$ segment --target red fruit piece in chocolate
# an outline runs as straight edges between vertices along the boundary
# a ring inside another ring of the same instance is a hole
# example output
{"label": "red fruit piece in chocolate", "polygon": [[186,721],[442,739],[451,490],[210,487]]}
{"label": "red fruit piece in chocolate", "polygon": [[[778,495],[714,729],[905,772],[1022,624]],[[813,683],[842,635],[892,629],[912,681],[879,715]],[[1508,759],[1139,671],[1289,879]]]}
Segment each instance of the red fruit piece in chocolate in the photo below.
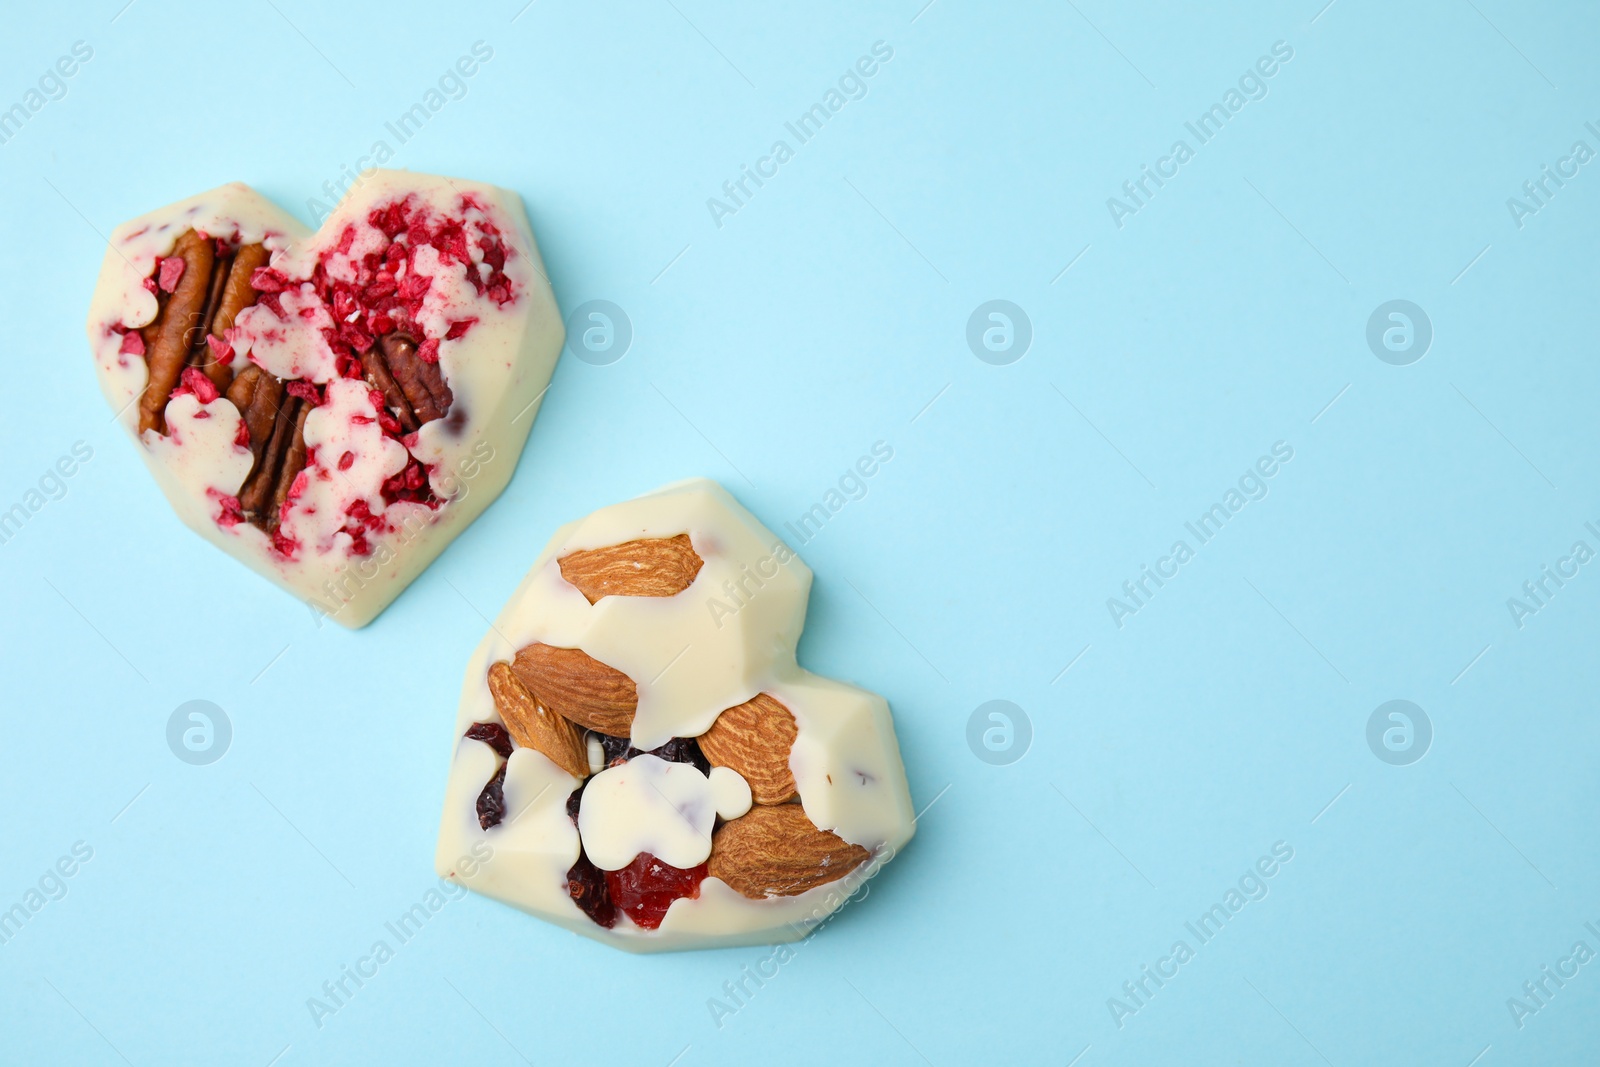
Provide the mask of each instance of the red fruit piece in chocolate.
{"label": "red fruit piece in chocolate", "polygon": [[124,336],[118,350],[120,354],[144,356],[146,350],[142,335],[138,330],[129,330]]}
{"label": "red fruit piece in chocolate", "polygon": [[506,729],[500,723],[478,722],[469,727],[463,736],[467,739],[482,741],[490,746],[503,758],[509,758],[513,750],[512,742]]}
{"label": "red fruit piece in chocolate", "polygon": [[168,293],[174,292],[186,269],[188,263],[180,256],[161,258],[157,272],[158,285],[161,291]]}
{"label": "red fruit piece in chocolate", "polygon": [[698,897],[701,883],[708,873],[705,864],[686,870],[666,864],[648,853],[641,853],[627,866],[617,871],[606,872],[606,880],[612,901],[642,929],[655,929],[659,927],[670,905],[677,899]]}
{"label": "red fruit piece in chocolate", "polygon": [[188,393],[195,395],[201,404],[207,404],[218,399],[220,393],[213,382],[200,370],[194,367],[187,367],[181,372],[179,388],[175,392],[179,394]]}
{"label": "red fruit piece in chocolate", "polygon": [[287,383],[286,392],[290,395],[303,400],[315,407],[322,403],[322,395],[315,384],[301,379],[296,379]]}
{"label": "red fruit piece in chocolate", "polygon": [[497,825],[503,820],[505,813],[505,804],[503,790],[507,764],[502,763],[496,773],[485,786],[477,800],[476,808],[481,829],[486,830]]}
{"label": "red fruit piece in chocolate", "polygon": [[289,287],[290,283],[286,275],[276,269],[268,267],[263,267],[255,270],[251,278],[251,285],[255,290],[265,293],[280,293]]}
{"label": "red fruit piece in chocolate", "polygon": [[596,923],[607,929],[614,927],[617,918],[616,907],[609,890],[609,875],[599,870],[580,849],[578,860],[567,873],[567,882],[569,894],[578,907]]}

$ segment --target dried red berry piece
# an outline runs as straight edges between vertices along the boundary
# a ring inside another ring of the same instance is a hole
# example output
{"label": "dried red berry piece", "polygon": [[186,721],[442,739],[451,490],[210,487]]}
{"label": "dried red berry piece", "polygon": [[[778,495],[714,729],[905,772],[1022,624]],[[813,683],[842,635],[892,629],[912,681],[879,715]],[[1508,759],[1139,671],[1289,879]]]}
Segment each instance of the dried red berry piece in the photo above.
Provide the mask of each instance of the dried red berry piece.
{"label": "dried red berry piece", "polygon": [[[696,740],[692,738],[673,738],[663,745],[647,753],[666,761],[690,764],[697,767],[703,773],[709,775],[710,764],[701,751]],[[605,765],[612,768],[646,752],[632,746],[629,739],[595,733],[601,743]]]}
{"label": "dried red berry piece", "polygon": [[323,399],[321,392],[315,384],[301,379],[296,379],[288,382],[286,386],[286,392],[290,395],[298,398],[315,407],[322,405]]}
{"label": "dried red berry piece", "polygon": [[186,270],[187,265],[186,260],[180,256],[161,258],[157,271],[158,285],[162,292],[173,293]]}
{"label": "dried red berry piece", "polygon": [[609,889],[609,875],[599,870],[580,849],[578,860],[567,872],[567,882],[569,894],[578,907],[594,922],[609,930],[617,921],[616,908]]}
{"label": "dried red berry piece", "polygon": [[498,825],[503,819],[505,814],[505,804],[503,790],[507,764],[502,763],[496,773],[488,782],[478,797],[476,807],[481,829],[486,830]]}
{"label": "dried red berry piece", "polygon": [[478,722],[469,727],[464,735],[465,738],[481,741],[489,745],[503,758],[509,758],[513,750],[511,738],[505,728],[500,723]]}
{"label": "dried red berry piece", "polygon": [[676,762],[694,765],[704,774],[709,775],[710,763],[702,753],[696,740],[692,738],[673,738],[650,753],[667,762]]}
{"label": "dried red berry piece", "polygon": [[280,293],[290,287],[289,279],[282,271],[269,267],[261,267],[252,272],[251,285],[255,290],[265,293]]}
{"label": "dried red berry piece", "polygon": [[201,404],[208,404],[218,399],[220,393],[213,382],[199,369],[192,367],[185,367],[181,373],[179,387],[174,391],[174,395],[194,394]]}
{"label": "dried red berry piece", "polygon": [[670,905],[677,899],[698,897],[701,883],[707,875],[706,864],[685,870],[667,864],[648,853],[641,853],[627,866],[617,871],[606,872],[606,880],[612,901],[642,929],[655,929],[659,927]]}

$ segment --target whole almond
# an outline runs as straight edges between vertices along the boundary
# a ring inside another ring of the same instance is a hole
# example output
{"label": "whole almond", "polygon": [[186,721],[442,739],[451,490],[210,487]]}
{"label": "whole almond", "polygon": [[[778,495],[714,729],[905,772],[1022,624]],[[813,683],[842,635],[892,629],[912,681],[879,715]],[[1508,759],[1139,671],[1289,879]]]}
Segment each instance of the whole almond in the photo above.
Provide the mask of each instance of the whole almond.
{"label": "whole almond", "polygon": [[580,726],[618,737],[629,737],[637,703],[637,686],[627,675],[592,658],[582,651],[536,643],[519,650],[512,664],[512,671],[540,704]]}
{"label": "whole almond", "polygon": [[781,805],[797,796],[796,782],[789,767],[790,752],[797,735],[797,725],[793,715],[783,704],[769,694],[762,693],[745,703],[723,711],[708,731],[698,739],[700,749],[711,764],[736,770],[749,784],[754,804]]}
{"label": "whole almond", "polygon": [[488,673],[488,682],[496,708],[512,738],[521,746],[538,750],[568,773],[580,779],[587,778],[589,771],[586,743],[580,730],[569,720],[541,705],[517,677],[509,663],[500,660],[491,666]]}
{"label": "whole almond", "polygon": [[559,566],[564,579],[578,589],[592,605],[605,596],[671,597],[689,587],[703,565],[703,560],[694,549],[687,534],[680,534],[669,538],[641,539],[597,549],[573,552],[559,559]]}
{"label": "whole almond", "polygon": [[714,834],[707,872],[750,899],[796,895],[845,876],[868,858],[869,852],[813,825],[800,804],[753,807],[747,814],[724,824]]}

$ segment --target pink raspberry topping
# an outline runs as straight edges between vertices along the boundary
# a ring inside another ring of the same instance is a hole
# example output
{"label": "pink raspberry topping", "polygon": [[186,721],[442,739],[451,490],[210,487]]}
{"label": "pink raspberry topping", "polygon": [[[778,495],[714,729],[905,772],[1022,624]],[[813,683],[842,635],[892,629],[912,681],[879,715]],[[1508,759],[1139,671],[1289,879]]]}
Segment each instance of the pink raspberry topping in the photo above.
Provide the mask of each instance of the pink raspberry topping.
{"label": "pink raspberry topping", "polygon": [[317,386],[310,382],[300,379],[288,382],[285,387],[287,394],[302,399],[314,407],[322,405],[323,397]]}
{"label": "pink raspberry topping", "polygon": [[221,395],[215,384],[201,371],[193,367],[186,367],[182,372],[179,386],[172,395],[176,397],[182,395],[195,395],[202,405],[212,403]]}
{"label": "pink raspberry topping", "polygon": [[157,271],[158,285],[161,290],[170,294],[174,291],[186,270],[187,264],[182,257],[175,256],[162,258]]}

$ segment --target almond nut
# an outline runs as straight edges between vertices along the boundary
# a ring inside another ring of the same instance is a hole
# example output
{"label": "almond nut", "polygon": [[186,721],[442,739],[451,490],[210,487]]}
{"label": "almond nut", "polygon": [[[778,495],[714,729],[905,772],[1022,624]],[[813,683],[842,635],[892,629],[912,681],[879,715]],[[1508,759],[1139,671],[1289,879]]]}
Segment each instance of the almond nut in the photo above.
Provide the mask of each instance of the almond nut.
{"label": "almond nut", "polygon": [[559,648],[537,642],[517,652],[511,668],[540,704],[583,727],[616,737],[629,738],[637,703],[637,686],[627,675],[594,659],[578,649]]}
{"label": "almond nut", "polygon": [[868,858],[869,852],[813,825],[800,804],[753,807],[748,814],[726,823],[714,833],[707,872],[750,899],[796,895],[845,876]]}
{"label": "almond nut", "polygon": [[488,673],[488,682],[496,708],[512,738],[521,746],[538,750],[568,773],[581,780],[589,775],[587,747],[581,732],[572,722],[542,706],[517,677],[509,663],[500,660],[491,666]]}
{"label": "almond nut", "polygon": [[795,779],[789,767],[790,752],[797,735],[797,725],[793,715],[782,703],[763,692],[746,703],[724,710],[708,731],[698,739],[701,750],[711,764],[726,767],[738,772],[749,783],[754,803],[769,805],[782,804],[798,796]]}
{"label": "almond nut", "polygon": [[702,567],[704,561],[694,549],[686,533],[667,538],[641,539],[597,549],[573,552],[558,560],[563,578],[578,589],[592,605],[605,596],[671,597],[688,588]]}

